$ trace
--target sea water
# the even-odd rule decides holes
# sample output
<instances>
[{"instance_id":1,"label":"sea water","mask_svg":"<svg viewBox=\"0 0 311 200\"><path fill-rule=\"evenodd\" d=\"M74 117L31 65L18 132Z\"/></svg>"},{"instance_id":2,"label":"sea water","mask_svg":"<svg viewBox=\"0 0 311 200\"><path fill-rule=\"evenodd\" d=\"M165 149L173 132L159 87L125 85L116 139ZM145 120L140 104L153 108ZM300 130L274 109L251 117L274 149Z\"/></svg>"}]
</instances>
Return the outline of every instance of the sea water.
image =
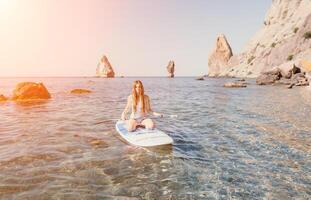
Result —
<instances>
[{"instance_id":1,"label":"sea water","mask_svg":"<svg viewBox=\"0 0 311 200\"><path fill-rule=\"evenodd\" d=\"M291 89L281 86L257 86L254 80L245 80L250 84L245 88L224 88L223 84L233 79L208 79L198 82L194 77L176 78L172 79L155 77L119 78L110 79L83 77L77 78L40 78L0 78L0 94L11 95L16 84L23 81L43 82L52 95L51 100L31 102L12 102L0 103L0 199L222 199L311 199L311 91L303 87ZM126 104L127 96L131 93L133 81L137 79L143 82L146 94L150 96L152 110L165 114L163 118L155 119L157 127L171 136L174 141L173 146L153 149L140 148L129 145L122 141L115 130L115 124ZM74 88L90 89L93 93L78 95L69 93Z\"/></svg>"}]
</instances>

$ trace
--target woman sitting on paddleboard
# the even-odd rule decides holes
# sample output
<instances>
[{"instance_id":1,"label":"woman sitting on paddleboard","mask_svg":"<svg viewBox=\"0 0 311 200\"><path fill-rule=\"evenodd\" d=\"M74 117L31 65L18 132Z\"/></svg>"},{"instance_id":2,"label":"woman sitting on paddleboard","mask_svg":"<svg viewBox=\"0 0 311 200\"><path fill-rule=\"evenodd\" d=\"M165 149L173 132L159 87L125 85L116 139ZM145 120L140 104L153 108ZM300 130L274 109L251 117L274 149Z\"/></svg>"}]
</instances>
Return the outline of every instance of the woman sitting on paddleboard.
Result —
<instances>
[{"instance_id":1,"label":"woman sitting on paddleboard","mask_svg":"<svg viewBox=\"0 0 311 200\"><path fill-rule=\"evenodd\" d=\"M153 116L157 116L162 117L162 114L158 113L152 111L150 104L150 98L146 95L144 93L144 88L142 83L140 80L136 80L133 84L132 94L128 96L127 100L127 104L121 116L121 120L126 120L126 116L130 109L131 109L131 113L130 118L127 122L127 127L128 131L133 131L137 128L136 127L140 125L145 127L146 128L151 129L155 128L155 124L153 120L149 118L148 119L148 114L152 114Z\"/></svg>"}]
</instances>

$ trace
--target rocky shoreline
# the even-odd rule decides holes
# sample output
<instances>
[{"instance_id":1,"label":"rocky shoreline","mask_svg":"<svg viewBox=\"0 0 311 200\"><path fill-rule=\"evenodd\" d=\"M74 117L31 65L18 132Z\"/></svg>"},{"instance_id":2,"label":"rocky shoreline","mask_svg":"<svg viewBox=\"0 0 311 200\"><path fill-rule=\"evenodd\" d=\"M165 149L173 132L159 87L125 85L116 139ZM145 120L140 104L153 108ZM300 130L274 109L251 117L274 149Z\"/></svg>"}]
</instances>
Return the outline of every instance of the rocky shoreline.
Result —
<instances>
[{"instance_id":1,"label":"rocky shoreline","mask_svg":"<svg viewBox=\"0 0 311 200\"><path fill-rule=\"evenodd\" d=\"M295 86L309 86L309 80L307 77L306 72L304 72L298 67L294 64L291 69L285 71L279 68L274 69L270 71L264 72L256 79L256 83L259 85L279 84L288 85L288 88L292 88Z\"/></svg>"},{"instance_id":2,"label":"rocky shoreline","mask_svg":"<svg viewBox=\"0 0 311 200\"><path fill-rule=\"evenodd\" d=\"M245 49L239 54L234 55L226 37L222 34L217 38L215 47L209 57L209 64L208 77L233 77L256 78L259 85L276 84L283 84L287 85L291 88L297 86L308 86L310 81L311 65L311 5L309 0L301 0L285 1L273 0L270 8L267 13L262 27L246 45ZM294 66L301 71L289 75L291 69L292 70Z\"/></svg>"}]
</instances>

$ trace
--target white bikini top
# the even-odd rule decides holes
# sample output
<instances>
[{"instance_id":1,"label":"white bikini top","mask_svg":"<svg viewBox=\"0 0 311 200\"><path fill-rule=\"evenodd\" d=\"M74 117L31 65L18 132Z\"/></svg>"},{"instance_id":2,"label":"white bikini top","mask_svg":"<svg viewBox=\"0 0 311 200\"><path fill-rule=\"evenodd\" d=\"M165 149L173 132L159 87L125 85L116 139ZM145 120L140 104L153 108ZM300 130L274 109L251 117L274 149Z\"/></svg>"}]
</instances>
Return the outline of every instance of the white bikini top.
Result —
<instances>
[{"instance_id":1,"label":"white bikini top","mask_svg":"<svg viewBox=\"0 0 311 200\"><path fill-rule=\"evenodd\" d=\"M131 117L129 117L135 119L143 117L144 115L142 111L142 101L139 101L136 107L136 111L135 114L132 110Z\"/></svg>"}]
</instances>

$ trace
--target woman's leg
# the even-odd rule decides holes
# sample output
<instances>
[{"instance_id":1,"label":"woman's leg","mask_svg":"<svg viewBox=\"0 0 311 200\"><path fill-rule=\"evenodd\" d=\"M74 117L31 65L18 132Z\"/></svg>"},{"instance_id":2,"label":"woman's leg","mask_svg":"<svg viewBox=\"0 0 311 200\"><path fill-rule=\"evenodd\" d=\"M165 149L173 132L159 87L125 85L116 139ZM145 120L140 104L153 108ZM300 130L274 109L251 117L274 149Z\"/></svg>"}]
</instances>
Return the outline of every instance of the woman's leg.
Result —
<instances>
[{"instance_id":1,"label":"woman's leg","mask_svg":"<svg viewBox=\"0 0 311 200\"><path fill-rule=\"evenodd\" d=\"M138 124L135 119L129 119L127 123L127 130L130 132L135 131Z\"/></svg>"},{"instance_id":2,"label":"woman's leg","mask_svg":"<svg viewBox=\"0 0 311 200\"><path fill-rule=\"evenodd\" d=\"M146 127L144 128L150 129L154 129L155 128L155 124L153 120L149 118L145 119L140 123L144 126Z\"/></svg>"}]
</instances>

